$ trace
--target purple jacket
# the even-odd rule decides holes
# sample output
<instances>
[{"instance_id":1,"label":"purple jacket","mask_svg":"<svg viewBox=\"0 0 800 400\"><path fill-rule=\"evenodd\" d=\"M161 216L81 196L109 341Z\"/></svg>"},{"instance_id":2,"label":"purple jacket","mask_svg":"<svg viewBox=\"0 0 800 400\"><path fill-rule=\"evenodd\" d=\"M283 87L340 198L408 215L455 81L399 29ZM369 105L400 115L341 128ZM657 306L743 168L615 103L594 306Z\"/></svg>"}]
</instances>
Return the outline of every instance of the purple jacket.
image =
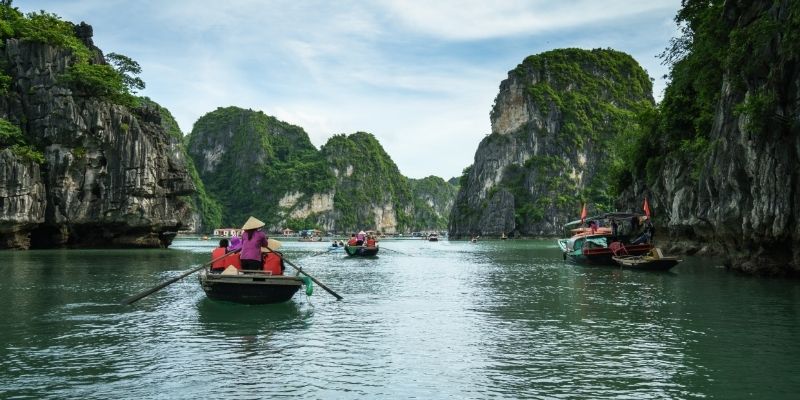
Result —
<instances>
[{"instance_id":1,"label":"purple jacket","mask_svg":"<svg viewBox=\"0 0 800 400\"><path fill-rule=\"evenodd\" d=\"M261 253L260 248L267 245L267 237L265 233L261 231L255 231L252 235L252 239L248 239L248 232L242 232L242 244L240 256L240 260L256 260L261 261Z\"/></svg>"}]
</instances>

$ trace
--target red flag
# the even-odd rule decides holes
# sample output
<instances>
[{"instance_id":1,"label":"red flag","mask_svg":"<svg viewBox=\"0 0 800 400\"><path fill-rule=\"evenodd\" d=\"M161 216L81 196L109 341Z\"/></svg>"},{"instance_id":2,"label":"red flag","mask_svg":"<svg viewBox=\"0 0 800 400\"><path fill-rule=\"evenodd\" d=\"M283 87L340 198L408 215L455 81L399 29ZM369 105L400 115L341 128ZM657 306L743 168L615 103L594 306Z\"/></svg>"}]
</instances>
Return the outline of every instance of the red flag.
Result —
<instances>
[{"instance_id":1,"label":"red flag","mask_svg":"<svg viewBox=\"0 0 800 400\"><path fill-rule=\"evenodd\" d=\"M581 213L581 223L583 223L587 216L587 212L586 205L584 202L583 207Z\"/></svg>"},{"instance_id":2,"label":"red flag","mask_svg":"<svg viewBox=\"0 0 800 400\"><path fill-rule=\"evenodd\" d=\"M650 218L651 211L649 205L647 198L646 197L644 198L643 209L647 217Z\"/></svg>"}]
</instances>

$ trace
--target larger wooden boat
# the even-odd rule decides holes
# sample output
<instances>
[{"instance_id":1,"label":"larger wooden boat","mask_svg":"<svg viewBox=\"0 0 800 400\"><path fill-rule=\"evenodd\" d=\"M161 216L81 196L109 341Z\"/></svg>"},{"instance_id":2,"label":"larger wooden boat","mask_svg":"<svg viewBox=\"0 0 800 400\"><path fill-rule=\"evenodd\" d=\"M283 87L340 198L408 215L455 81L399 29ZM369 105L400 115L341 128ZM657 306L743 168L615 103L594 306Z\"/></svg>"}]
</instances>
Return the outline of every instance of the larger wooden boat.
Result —
<instances>
[{"instance_id":1,"label":"larger wooden boat","mask_svg":"<svg viewBox=\"0 0 800 400\"><path fill-rule=\"evenodd\" d=\"M667 271L682 261L676 257L672 256L664 256L660 248L653 248L651 251L644 255L615 255L612 258L617 264L624 268L655 271Z\"/></svg>"},{"instance_id":2,"label":"larger wooden boat","mask_svg":"<svg viewBox=\"0 0 800 400\"><path fill-rule=\"evenodd\" d=\"M639 214L625 213L609 213L595 217L589 218L584 221L574 221L567 224L564 228L575 228L569 231L574 234L569 238L558 239L558 244L562 251L564 259L577 264L592 265L617 265L613 258L617 248L623 247L627 250L627 255L636 256L647 254L654 246L649 242L641 243L631 243L631 236L627 234L622 234L620 229L615 232L606 226L593 229L577 226L585 222L595 221L597 223L602 223L614 219L618 221L623 221L633 218L639 218Z\"/></svg>"},{"instance_id":3,"label":"larger wooden boat","mask_svg":"<svg viewBox=\"0 0 800 400\"><path fill-rule=\"evenodd\" d=\"M344 248L347 255L350 256L355 256L368 257L377 255L379 248L377 245L372 247L364 246L351 246L346 244Z\"/></svg>"},{"instance_id":4,"label":"larger wooden boat","mask_svg":"<svg viewBox=\"0 0 800 400\"><path fill-rule=\"evenodd\" d=\"M233 274L215 274L206 269L199 274L199 280L202 287L208 297L213 299L248 304L263 304L287 302L307 281L302 278L293 276L273 275L258 271L240 271Z\"/></svg>"}]
</instances>

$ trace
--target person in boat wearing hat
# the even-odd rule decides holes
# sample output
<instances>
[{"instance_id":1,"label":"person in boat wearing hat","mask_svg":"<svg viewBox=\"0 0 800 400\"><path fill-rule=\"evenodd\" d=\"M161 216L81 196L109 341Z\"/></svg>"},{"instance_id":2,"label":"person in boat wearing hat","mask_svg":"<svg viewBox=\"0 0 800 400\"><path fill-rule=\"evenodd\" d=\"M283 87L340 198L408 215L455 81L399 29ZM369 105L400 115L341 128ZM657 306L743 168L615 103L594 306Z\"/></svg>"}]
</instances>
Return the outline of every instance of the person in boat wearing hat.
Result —
<instances>
[{"instance_id":1,"label":"person in boat wearing hat","mask_svg":"<svg viewBox=\"0 0 800 400\"><path fill-rule=\"evenodd\" d=\"M282 254L276 250L282 246L282 243L273 239L268 239L268 243L267 247L262 247L261 251L263 255L263 271L270 273L272 275L282 275L285 269Z\"/></svg>"},{"instance_id":2,"label":"person in boat wearing hat","mask_svg":"<svg viewBox=\"0 0 800 400\"><path fill-rule=\"evenodd\" d=\"M363 245L366 237L366 233L362 230L356 236L357 241L357 245L359 246Z\"/></svg>"},{"instance_id":3,"label":"person in boat wearing hat","mask_svg":"<svg viewBox=\"0 0 800 400\"><path fill-rule=\"evenodd\" d=\"M266 234L259 229L265 225L262 221L251 216L242 227L243 233L242 233L240 257L242 270L258 271L262 270L262 261L261 248L269 244Z\"/></svg>"}]
</instances>

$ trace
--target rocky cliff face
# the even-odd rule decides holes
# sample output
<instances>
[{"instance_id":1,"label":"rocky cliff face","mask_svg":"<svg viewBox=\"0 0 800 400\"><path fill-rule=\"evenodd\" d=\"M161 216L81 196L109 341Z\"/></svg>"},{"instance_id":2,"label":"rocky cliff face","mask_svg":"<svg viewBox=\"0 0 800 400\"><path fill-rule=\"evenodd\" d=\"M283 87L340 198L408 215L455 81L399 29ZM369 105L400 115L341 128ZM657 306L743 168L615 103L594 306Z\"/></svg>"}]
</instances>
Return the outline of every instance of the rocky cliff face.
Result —
<instances>
[{"instance_id":1,"label":"rocky cliff face","mask_svg":"<svg viewBox=\"0 0 800 400\"><path fill-rule=\"evenodd\" d=\"M428 185L419 193L427 195L426 200L414 198L408 179L402 176L397 167L372 134L360 132L350 135L334 135L319 151L315 148L302 128L285 123L258 111L227 107L208 113L197 122L188 140L188 150L210 195L222 204L222 225L239 227L250 214L265 220L270 231L278 231L287 227L298 229L318 228L327 231L349 232L364 229L393 233L442 225L442 214L449 205L446 191L434 190L435 184ZM452 186L439 178L440 183L448 187Z\"/></svg>"},{"instance_id":2,"label":"rocky cliff face","mask_svg":"<svg viewBox=\"0 0 800 400\"><path fill-rule=\"evenodd\" d=\"M303 220L331 209L334 183L332 174L302 128L280 121L261 112L232 107L218 109L201 117L196 123L188 139L188 154L193 160L209 194L221 203L222 226L240 227L250 215L258 216L273 230L280 230L289 220Z\"/></svg>"},{"instance_id":3,"label":"rocky cliff face","mask_svg":"<svg viewBox=\"0 0 800 400\"><path fill-rule=\"evenodd\" d=\"M414 215L413 220L418 223L412 228L416 231L442 230L447 229L450 214L459 188L454 184L443 180L442 178L434 176L429 176L422 179L409 179L413 196L415 200L414 207ZM422 221L429 221L428 225L422 225Z\"/></svg>"},{"instance_id":4,"label":"rocky cliff face","mask_svg":"<svg viewBox=\"0 0 800 400\"><path fill-rule=\"evenodd\" d=\"M0 248L28 248L30 244L30 232L45 221L45 192L39 164L29 160L25 160L14 154L8 149L0 151L0 239L1 237Z\"/></svg>"},{"instance_id":5,"label":"rocky cliff face","mask_svg":"<svg viewBox=\"0 0 800 400\"><path fill-rule=\"evenodd\" d=\"M320 149L336 178L336 193L334 198L335 210L329 217L336 222L337 231L352 232L362 229L371 229L389 233L404 232L409 230L412 225L413 203L411 190L407 179L401 175L397 167L372 134L360 132L349 135L335 135Z\"/></svg>"},{"instance_id":6,"label":"rocky cliff face","mask_svg":"<svg viewBox=\"0 0 800 400\"><path fill-rule=\"evenodd\" d=\"M183 164L175 154L179 143L160 127L161 118L156 109L145 107L131 109L100 99L73 92L60 78L75 61L73 53L68 48L10 37L0 49L0 62L11 79L8 92L0 97L0 117L20 127L26 139L44 154L44 163L21 162L6 151L0 152L0 197L1 211L0 246L15 248L67 246L121 246L154 247L168 245L175 231L183 227L189 212L187 204L178 197L193 193L194 188ZM91 44L91 27L81 25L79 31L86 45L92 50L95 63L103 63L101 52Z\"/></svg>"},{"instance_id":7,"label":"rocky cliff face","mask_svg":"<svg viewBox=\"0 0 800 400\"><path fill-rule=\"evenodd\" d=\"M800 37L800 4L787 0L771 2L729 1L706 17L714 23L705 25L722 31L724 40L716 46L728 61L720 63L716 101L710 106L713 118L708 136L709 146L699 164L699 176L682 162L667 162L650 177L639 175L631 192L635 197L648 193L655 201L654 210L668 229L670 243L681 243L692 251L705 247L725 257L729 265L742 271L763 274L800 274L800 180L800 63L797 41ZM673 79L673 97L692 95ZM684 63L700 55L700 47L694 46ZM680 149L668 154L667 159L680 160ZM667 101L673 98L668 89ZM706 33L698 28L697 34Z\"/></svg>"},{"instance_id":8,"label":"rocky cliff face","mask_svg":"<svg viewBox=\"0 0 800 400\"><path fill-rule=\"evenodd\" d=\"M450 220L450 237L509 234L526 236L558 234L564 223L577 217L582 201L596 206L595 212L613 208L609 172L618 157L618 142L626 141L629 127L635 123L635 111L652 106L651 83L645 72L630 56L611 50L596 50L564 49L529 57L502 81L491 115L492 132L479 145L473 165L466 169Z\"/></svg>"}]
</instances>

